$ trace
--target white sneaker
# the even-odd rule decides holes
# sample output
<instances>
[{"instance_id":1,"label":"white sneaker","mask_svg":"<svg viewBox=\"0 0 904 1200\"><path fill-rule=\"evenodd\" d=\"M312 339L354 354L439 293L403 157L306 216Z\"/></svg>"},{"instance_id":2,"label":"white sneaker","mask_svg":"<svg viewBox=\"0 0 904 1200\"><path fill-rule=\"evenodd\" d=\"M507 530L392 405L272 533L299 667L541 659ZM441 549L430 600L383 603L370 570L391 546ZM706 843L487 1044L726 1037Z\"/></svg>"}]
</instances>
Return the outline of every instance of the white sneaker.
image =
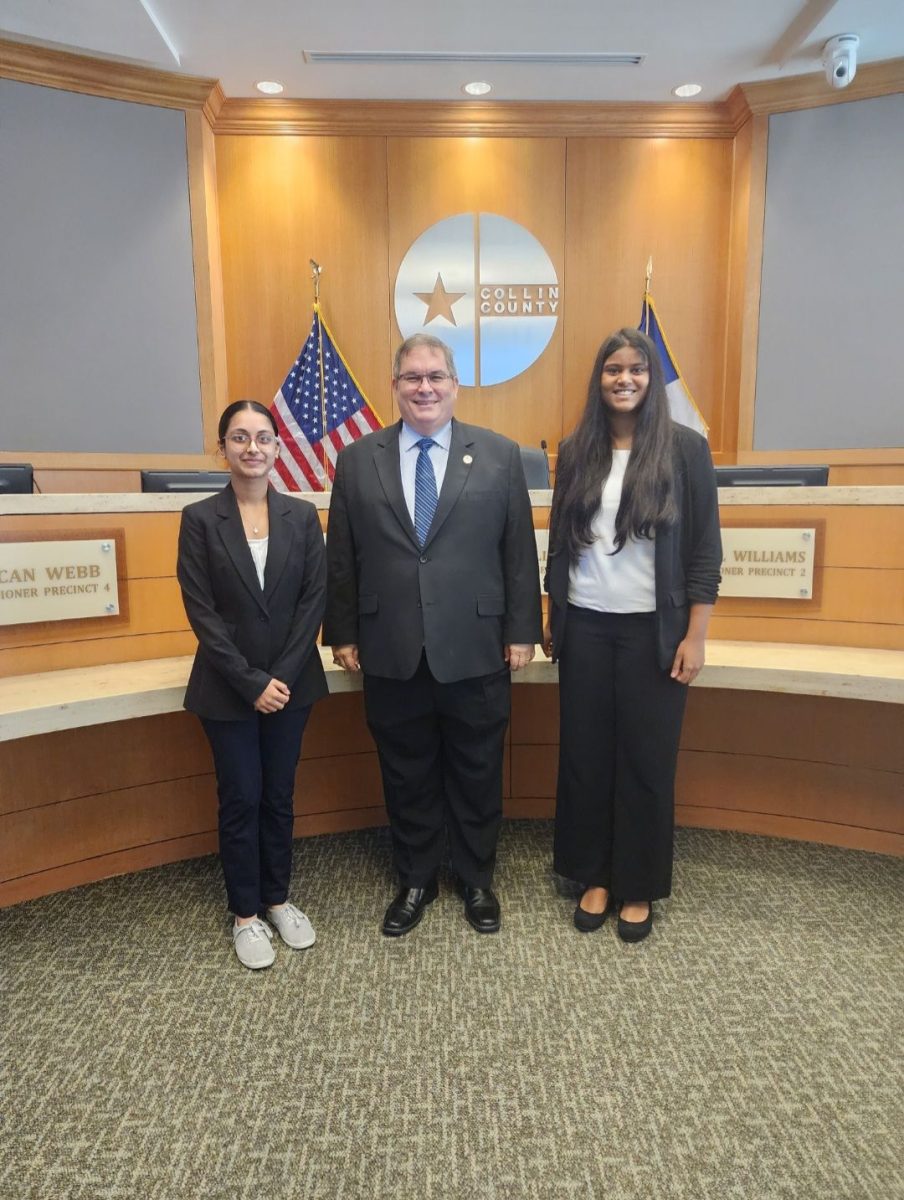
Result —
<instances>
[{"instance_id":1,"label":"white sneaker","mask_svg":"<svg viewBox=\"0 0 904 1200\"><path fill-rule=\"evenodd\" d=\"M312 946L316 939L316 934L307 916L293 904L288 903L278 908L269 908L266 913L268 921L274 926L283 941L293 949L303 949Z\"/></svg>"},{"instance_id":2,"label":"white sneaker","mask_svg":"<svg viewBox=\"0 0 904 1200\"><path fill-rule=\"evenodd\" d=\"M273 935L265 923L256 917L250 924L233 924L233 940L235 950L241 964L252 970L265 968L271 966L276 956L275 951L271 944Z\"/></svg>"}]
</instances>

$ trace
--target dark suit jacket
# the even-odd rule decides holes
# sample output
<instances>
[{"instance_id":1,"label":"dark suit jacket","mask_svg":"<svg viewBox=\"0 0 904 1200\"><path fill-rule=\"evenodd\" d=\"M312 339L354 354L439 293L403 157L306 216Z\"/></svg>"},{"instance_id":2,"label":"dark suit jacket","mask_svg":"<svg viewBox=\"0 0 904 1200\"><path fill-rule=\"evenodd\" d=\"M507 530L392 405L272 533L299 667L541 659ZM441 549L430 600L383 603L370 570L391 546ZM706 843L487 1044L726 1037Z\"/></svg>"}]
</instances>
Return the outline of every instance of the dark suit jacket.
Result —
<instances>
[{"instance_id":1,"label":"dark suit jacket","mask_svg":"<svg viewBox=\"0 0 904 1200\"><path fill-rule=\"evenodd\" d=\"M716 481L708 445L704 437L677 422L674 426L674 463L679 519L674 525L657 531L655 545L656 636L659 667L670 670L679 644L686 634L689 621L689 605L696 603L713 604L717 597L722 557ZM566 635L569 574L568 552L561 548L558 530L551 525L545 585L550 597L550 618L555 660L561 652Z\"/></svg>"},{"instance_id":2,"label":"dark suit jacket","mask_svg":"<svg viewBox=\"0 0 904 1200\"><path fill-rule=\"evenodd\" d=\"M449 458L435 516L425 547L419 546L403 495L399 454L400 422L347 446L338 457L328 525L328 598L323 639L329 645L357 644L363 672L394 679L411 678L425 649L431 674L442 683L485 675L504 668L503 644L535 644L540 636L539 580L531 511L517 444L495 433L453 420Z\"/></svg>"},{"instance_id":3,"label":"dark suit jacket","mask_svg":"<svg viewBox=\"0 0 904 1200\"><path fill-rule=\"evenodd\" d=\"M269 538L264 590L260 586L231 485L219 493L184 508L179 537L177 573L188 618L199 642L184 702L187 710L215 720L244 720L253 714L253 703L275 677L291 688L290 709L308 705L328 691L316 641L325 599L325 552L316 509L309 503L269 490Z\"/></svg>"}]
</instances>

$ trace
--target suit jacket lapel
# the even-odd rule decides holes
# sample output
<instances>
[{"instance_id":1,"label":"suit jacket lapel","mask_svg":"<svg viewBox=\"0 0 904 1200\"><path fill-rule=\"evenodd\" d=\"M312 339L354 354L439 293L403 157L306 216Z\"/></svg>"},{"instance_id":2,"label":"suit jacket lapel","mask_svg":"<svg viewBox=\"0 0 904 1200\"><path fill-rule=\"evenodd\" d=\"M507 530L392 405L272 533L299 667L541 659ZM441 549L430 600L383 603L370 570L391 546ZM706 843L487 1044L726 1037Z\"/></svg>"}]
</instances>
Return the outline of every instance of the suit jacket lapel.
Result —
<instances>
[{"instance_id":1,"label":"suit jacket lapel","mask_svg":"<svg viewBox=\"0 0 904 1200\"><path fill-rule=\"evenodd\" d=\"M269 537L264 582L264 597L269 602L280 579L289 557L294 537L294 532L290 519L292 510L291 506L296 502L271 487L268 494L269 526Z\"/></svg>"},{"instance_id":2,"label":"suit jacket lapel","mask_svg":"<svg viewBox=\"0 0 904 1200\"><path fill-rule=\"evenodd\" d=\"M374 463L380 482L390 506L398 521L415 546L419 547L418 541L405 499L402 485L399 453L399 436L401 428L401 421L385 429L376 435L376 447L374 453Z\"/></svg>"},{"instance_id":3,"label":"suit jacket lapel","mask_svg":"<svg viewBox=\"0 0 904 1200\"><path fill-rule=\"evenodd\" d=\"M231 486L227 485L217 496L216 510L219 521L219 533L225 547L235 567L239 579L259 605L266 613L266 607L254 564L246 539L236 498Z\"/></svg>"},{"instance_id":4,"label":"suit jacket lapel","mask_svg":"<svg viewBox=\"0 0 904 1200\"><path fill-rule=\"evenodd\" d=\"M434 538L456 503L468 479L473 462L464 460L473 458L468 449L473 448L473 438L467 433L460 423L453 419L450 449L442 488L433 521L425 543L425 549Z\"/></svg>"}]
</instances>

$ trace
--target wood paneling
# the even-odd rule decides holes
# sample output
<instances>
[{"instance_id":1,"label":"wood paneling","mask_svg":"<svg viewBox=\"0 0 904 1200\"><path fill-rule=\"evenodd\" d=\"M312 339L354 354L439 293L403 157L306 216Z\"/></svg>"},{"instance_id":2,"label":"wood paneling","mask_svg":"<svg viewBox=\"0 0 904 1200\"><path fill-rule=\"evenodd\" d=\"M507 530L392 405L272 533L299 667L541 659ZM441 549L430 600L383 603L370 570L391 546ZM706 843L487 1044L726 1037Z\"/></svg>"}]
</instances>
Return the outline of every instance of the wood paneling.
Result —
<instances>
[{"instance_id":1,"label":"wood paneling","mask_svg":"<svg viewBox=\"0 0 904 1200\"><path fill-rule=\"evenodd\" d=\"M588 378L598 347L609 332L623 325L636 326L640 316L646 262L653 257L652 292L672 347L688 385L711 430L711 444L721 446L721 398L725 384L726 301L728 285L732 183L732 143L728 141L682 141L663 139L591 139L569 142L567 168L566 311L563 434L573 428L586 402Z\"/></svg>"},{"instance_id":2,"label":"wood paneling","mask_svg":"<svg viewBox=\"0 0 904 1200\"><path fill-rule=\"evenodd\" d=\"M343 354L374 408L385 419L390 416L389 383L391 352L389 341L385 140L381 138L218 137L216 151L229 389L228 399L253 398L269 404L285 378L311 328L313 295L309 259L314 258L323 268L321 299L325 318Z\"/></svg>"},{"instance_id":3,"label":"wood paneling","mask_svg":"<svg viewBox=\"0 0 904 1200\"><path fill-rule=\"evenodd\" d=\"M393 282L405 252L421 233L439 220L461 212L501 213L528 229L548 252L561 284L565 268L565 142L558 139L411 139L390 139L388 146L389 222L389 279ZM462 420L494 428L524 444L537 445L542 437L554 445L561 427L562 323L560 318L553 338L539 359L525 372L504 384L461 389L455 411ZM429 331L442 338L446 318L437 318ZM394 346L402 338L392 318L392 337ZM568 308L567 286L561 287L563 308Z\"/></svg>"}]
</instances>

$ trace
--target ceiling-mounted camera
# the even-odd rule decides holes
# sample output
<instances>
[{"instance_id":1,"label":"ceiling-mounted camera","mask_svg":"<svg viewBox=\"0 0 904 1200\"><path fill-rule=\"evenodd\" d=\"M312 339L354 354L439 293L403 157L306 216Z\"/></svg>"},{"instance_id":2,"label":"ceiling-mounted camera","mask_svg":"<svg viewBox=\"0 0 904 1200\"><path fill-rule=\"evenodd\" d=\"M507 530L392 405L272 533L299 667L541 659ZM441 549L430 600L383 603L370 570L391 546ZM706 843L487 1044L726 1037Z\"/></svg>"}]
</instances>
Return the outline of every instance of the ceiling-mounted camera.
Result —
<instances>
[{"instance_id":1,"label":"ceiling-mounted camera","mask_svg":"<svg viewBox=\"0 0 904 1200\"><path fill-rule=\"evenodd\" d=\"M824 46L822 63L825 69L827 82L834 88L844 88L854 79L857 67L857 52L860 40L857 34L840 34L828 40Z\"/></svg>"}]
</instances>

